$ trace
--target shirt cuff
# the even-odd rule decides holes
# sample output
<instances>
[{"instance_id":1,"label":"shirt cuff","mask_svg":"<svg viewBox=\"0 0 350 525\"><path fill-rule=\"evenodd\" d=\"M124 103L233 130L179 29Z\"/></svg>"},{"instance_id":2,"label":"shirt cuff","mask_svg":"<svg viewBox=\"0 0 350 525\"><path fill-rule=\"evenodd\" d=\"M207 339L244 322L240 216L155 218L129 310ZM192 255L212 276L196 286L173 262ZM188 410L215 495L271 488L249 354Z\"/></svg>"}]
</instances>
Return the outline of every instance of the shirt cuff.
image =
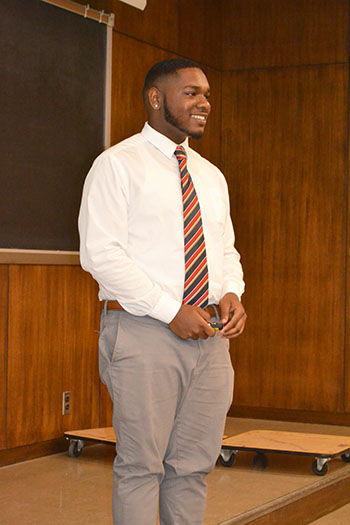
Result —
<instances>
[{"instance_id":1,"label":"shirt cuff","mask_svg":"<svg viewBox=\"0 0 350 525\"><path fill-rule=\"evenodd\" d=\"M165 323L168 324L172 321L177 314L182 304L165 293L162 293L157 303L154 308L150 311L148 315Z\"/></svg>"},{"instance_id":2,"label":"shirt cuff","mask_svg":"<svg viewBox=\"0 0 350 525\"><path fill-rule=\"evenodd\" d=\"M242 288L237 285L238 284L233 281L229 281L225 283L224 283L221 296L222 297L227 293L234 293L238 298L241 302L241 296L243 295L244 289L242 291Z\"/></svg>"}]
</instances>

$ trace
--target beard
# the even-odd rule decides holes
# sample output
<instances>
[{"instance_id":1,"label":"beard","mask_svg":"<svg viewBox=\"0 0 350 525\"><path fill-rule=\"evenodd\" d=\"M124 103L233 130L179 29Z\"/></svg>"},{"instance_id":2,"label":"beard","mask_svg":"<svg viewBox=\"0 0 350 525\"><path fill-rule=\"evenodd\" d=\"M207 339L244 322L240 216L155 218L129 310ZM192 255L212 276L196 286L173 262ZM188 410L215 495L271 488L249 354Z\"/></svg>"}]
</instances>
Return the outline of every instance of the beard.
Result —
<instances>
[{"instance_id":1,"label":"beard","mask_svg":"<svg viewBox=\"0 0 350 525\"><path fill-rule=\"evenodd\" d=\"M196 133L190 132L182 126L178 119L171 113L167 105L166 100L165 98L164 101L164 117L167 122L180 131L184 133L189 137L195 139L199 139L203 136L204 130L200 132Z\"/></svg>"}]
</instances>

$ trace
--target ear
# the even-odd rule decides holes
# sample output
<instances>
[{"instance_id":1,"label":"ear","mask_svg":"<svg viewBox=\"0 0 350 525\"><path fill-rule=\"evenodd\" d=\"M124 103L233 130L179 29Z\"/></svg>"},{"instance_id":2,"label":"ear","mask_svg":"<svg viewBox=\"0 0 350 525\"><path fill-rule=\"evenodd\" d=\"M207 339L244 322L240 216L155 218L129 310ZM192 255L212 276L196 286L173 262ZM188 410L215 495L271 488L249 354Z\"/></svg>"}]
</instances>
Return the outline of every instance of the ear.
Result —
<instances>
[{"instance_id":1,"label":"ear","mask_svg":"<svg viewBox=\"0 0 350 525\"><path fill-rule=\"evenodd\" d=\"M152 109L156 111L160 109L161 105L162 98L161 93L157 87L153 87L149 89L148 94L148 99L151 110Z\"/></svg>"}]
</instances>

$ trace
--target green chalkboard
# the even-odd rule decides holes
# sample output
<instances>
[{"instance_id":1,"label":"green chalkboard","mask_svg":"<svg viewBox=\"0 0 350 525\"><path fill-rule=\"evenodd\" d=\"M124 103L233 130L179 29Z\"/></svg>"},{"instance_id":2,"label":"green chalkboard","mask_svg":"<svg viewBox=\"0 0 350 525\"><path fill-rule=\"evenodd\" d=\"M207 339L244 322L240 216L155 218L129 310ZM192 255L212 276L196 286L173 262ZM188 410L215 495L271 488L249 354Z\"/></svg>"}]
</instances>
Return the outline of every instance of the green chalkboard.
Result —
<instances>
[{"instance_id":1,"label":"green chalkboard","mask_svg":"<svg viewBox=\"0 0 350 525\"><path fill-rule=\"evenodd\" d=\"M39 0L1 0L0 37L0 248L59 250L79 250L77 219L83 182L92 161L104 148L104 138L107 26Z\"/></svg>"}]
</instances>

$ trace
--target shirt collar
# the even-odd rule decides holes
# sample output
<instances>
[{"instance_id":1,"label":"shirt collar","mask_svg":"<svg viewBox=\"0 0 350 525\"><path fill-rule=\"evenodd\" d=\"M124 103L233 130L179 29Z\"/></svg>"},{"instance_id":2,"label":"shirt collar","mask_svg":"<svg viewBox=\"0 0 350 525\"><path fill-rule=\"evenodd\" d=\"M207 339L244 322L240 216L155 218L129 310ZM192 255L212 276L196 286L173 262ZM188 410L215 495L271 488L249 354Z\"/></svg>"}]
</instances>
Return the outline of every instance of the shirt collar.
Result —
<instances>
[{"instance_id":1,"label":"shirt collar","mask_svg":"<svg viewBox=\"0 0 350 525\"><path fill-rule=\"evenodd\" d=\"M176 147L182 145L185 149L187 153L189 148L188 141L188 136L181 144L177 144L161 133L157 131L153 128L146 122L141 132L141 133L146 139L148 141L170 159L174 154Z\"/></svg>"}]
</instances>

